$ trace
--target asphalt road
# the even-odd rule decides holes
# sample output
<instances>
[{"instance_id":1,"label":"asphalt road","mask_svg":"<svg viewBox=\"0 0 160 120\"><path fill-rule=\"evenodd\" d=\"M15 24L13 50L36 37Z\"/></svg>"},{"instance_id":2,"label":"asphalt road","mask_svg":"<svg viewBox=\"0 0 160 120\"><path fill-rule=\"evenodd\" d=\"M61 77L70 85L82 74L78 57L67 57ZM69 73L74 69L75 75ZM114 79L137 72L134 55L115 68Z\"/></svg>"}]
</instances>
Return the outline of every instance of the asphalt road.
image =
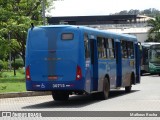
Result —
<instances>
[{"instance_id":1,"label":"asphalt road","mask_svg":"<svg viewBox=\"0 0 160 120\"><path fill-rule=\"evenodd\" d=\"M14 98L8 98L0 99L0 109L1 113L0 115L0 120L5 118L6 117L1 117L2 116L2 112L6 111L10 112L10 111L14 112L18 111L19 112L19 116L18 117L18 114L13 115L13 113L10 114L12 114L14 119L19 119L19 117L20 117L24 117L24 119L30 119L27 117L33 117L33 115L25 112L35 112L48 111L48 113L46 112L42 113L44 117L46 115L54 116L53 113L59 117L47 117L46 119L63 119L67 120L70 119L75 120L80 119L97 119L95 120L108 119L118 120L133 119L139 120L143 119L145 120L147 119L156 120L160 119L160 80L160 76L156 75L146 75L141 77L141 83L136 85L133 85L131 93L126 93L125 94L124 89L116 90L110 92L110 95L108 100L95 100L89 95L74 96L70 96L69 101L65 102L56 102L53 100L51 95L41 96L24 97ZM42 114L38 113L34 115L38 117L30 118L31 119L44 119L40 117L41 115ZM151 117L145 116L144 118L143 114L148 114L147 111L150 111L149 115L153 117ZM129 113L128 117L123 117L128 113L127 111L134 111L134 115L133 112ZM72 116L73 114L78 116L78 118ZM111 113L111 117L103 117L105 116L110 115ZM75 111L73 112L67 112L69 111ZM103 111L101 112L95 112L97 111ZM109 113L111 112L110 111L116 111L114 112ZM119 112L121 111L125 111L127 112ZM62 116L60 115L64 116L66 117L60 117ZM83 111L87 111L88 112L83 112ZM156 117L156 115L159 116L159 117ZM145 111L142 113L140 112ZM122 113L122 118L121 116ZM91 116L93 117L88 117Z\"/></svg>"}]
</instances>

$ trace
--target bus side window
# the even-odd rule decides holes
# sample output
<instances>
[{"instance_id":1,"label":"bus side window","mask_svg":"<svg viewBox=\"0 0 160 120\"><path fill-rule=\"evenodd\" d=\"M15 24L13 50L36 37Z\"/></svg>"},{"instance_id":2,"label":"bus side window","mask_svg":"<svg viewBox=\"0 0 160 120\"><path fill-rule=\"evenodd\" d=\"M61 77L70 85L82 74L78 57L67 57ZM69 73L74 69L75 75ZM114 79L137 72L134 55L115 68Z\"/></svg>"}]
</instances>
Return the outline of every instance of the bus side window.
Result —
<instances>
[{"instance_id":1,"label":"bus side window","mask_svg":"<svg viewBox=\"0 0 160 120\"><path fill-rule=\"evenodd\" d=\"M108 44L109 56L110 60L111 59L115 58L115 54L114 45L114 40L112 39L108 39Z\"/></svg>"},{"instance_id":2,"label":"bus side window","mask_svg":"<svg viewBox=\"0 0 160 120\"><path fill-rule=\"evenodd\" d=\"M86 33L84 36L84 40L85 52L85 57L86 59L90 58L89 46L89 42L88 35Z\"/></svg>"},{"instance_id":3,"label":"bus side window","mask_svg":"<svg viewBox=\"0 0 160 120\"><path fill-rule=\"evenodd\" d=\"M106 43L107 45L105 38L99 37L97 37L97 41L98 53L98 58L106 59L107 58L106 53Z\"/></svg>"},{"instance_id":4,"label":"bus side window","mask_svg":"<svg viewBox=\"0 0 160 120\"><path fill-rule=\"evenodd\" d=\"M108 45L108 38L106 38L105 37L104 42L105 54L106 58L109 58L109 54Z\"/></svg>"},{"instance_id":5,"label":"bus side window","mask_svg":"<svg viewBox=\"0 0 160 120\"><path fill-rule=\"evenodd\" d=\"M127 44L127 41L122 40L121 43L122 56L122 58L128 58L128 53L127 46L128 48Z\"/></svg>"},{"instance_id":6,"label":"bus side window","mask_svg":"<svg viewBox=\"0 0 160 120\"><path fill-rule=\"evenodd\" d=\"M133 59L134 57L134 48L133 44L134 46L133 42L128 41L127 43L128 49L128 57Z\"/></svg>"}]
</instances>

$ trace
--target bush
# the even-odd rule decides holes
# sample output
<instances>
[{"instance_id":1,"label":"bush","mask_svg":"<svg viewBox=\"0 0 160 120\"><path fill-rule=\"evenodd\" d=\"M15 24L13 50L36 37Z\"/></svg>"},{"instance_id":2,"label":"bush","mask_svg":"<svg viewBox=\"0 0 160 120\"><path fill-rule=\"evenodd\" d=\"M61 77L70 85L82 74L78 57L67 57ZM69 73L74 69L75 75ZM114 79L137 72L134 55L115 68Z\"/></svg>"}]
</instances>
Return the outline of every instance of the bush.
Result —
<instances>
[{"instance_id":1,"label":"bush","mask_svg":"<svg viewBox=\"0 0 160 120\"><path fill-rule=\"evenodd\" d=\"M9 62L5 61L0 60L0 71L4 70L2 69L7 70L8 68L8 63Z\"/></svg>"},{"instance_id":2,"label":"bush","mask_svg":"<svg viewBox=\"0 0 160 120\"><path fill-rule=\"evenodd\" d=\"M25 69L23 68L21 69L19 69L18 72L22 74L25 74Z\"/></svg>"},{"instance_id":3,"label":"bush","mask_svg":"<svg viewBox=\"0 0 160 120\"><path fill-rule=\"evenodd\" d=\"M3 62L4 61L0 60L0 72L3 68Z\"/></svg>"},{"instance_id":4,"label":"bush","mask_svg":"<svg viewBox=\"0 0 160 120\"><path fill-rule=\"evenodd\" d=\"M7 70L8 69L8 65L9 65L7 61L3 61L3 69Z\"/></svg>"},{"instance_id":5,"label":"bush","mask_svg":"<svg viewBox=\"0 0 160 120\"><path fill-rule=\"evenodd\" d=\"M11 64L13 68L18 69L23 67L24 66L23 61L22 59L16 59L14 64L14 62L11 63L13 64Z\"/></svg>"}]
</instances>

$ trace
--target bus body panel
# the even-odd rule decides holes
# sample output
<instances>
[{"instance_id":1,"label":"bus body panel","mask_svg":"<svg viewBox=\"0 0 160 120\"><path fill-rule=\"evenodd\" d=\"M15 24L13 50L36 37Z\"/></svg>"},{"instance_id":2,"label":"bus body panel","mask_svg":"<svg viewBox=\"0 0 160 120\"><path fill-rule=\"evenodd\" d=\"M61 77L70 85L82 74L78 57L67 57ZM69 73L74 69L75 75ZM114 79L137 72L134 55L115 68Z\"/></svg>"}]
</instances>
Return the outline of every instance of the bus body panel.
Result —
<instances>
[{"instance_id":1,"label":"bus body panel","mask_svg":"<svg viewBox=\"0 0 160 120\"><path fill-rule=\"evenodd\" d=\"M128 80L131 80L131 76L132 72L135 73L134 68L135 70L135 64L133 59L126 59L128 60L124 59L122 61L122 86L125 86L123 87L128 86L130 85L130 81Z\"/></svg>"},{"instance_id":2,"label":"bus body panel","mask_svg":"<svg viewBox=\"0 0 160 120\"><path fill-rule=\"evenodd\" d=\"M77 91L81 91L89 93L96 92L102 92L103 88L103 81L105 77L108 77L111 89L114 89L118 87L124 87L130 85L131 73L137 74L138 78L138 72L136 72L135 67L138 67L139 63L135 62L136 57L133 59L122 59L121 46L121 40L124 39L128 41L132 41L133 43L137 42L137 38L136 40L134 36L124 35L97 30L85 27L81 27L62 25L58 25L56 26L49 26L37 27L31 28L28 32L28 36L26 48L26 66L25 64L26 70L29 68L30 76L30 80L26 80L26 84L27 90L32 90L39 91L43 90L56 91L61 90L74 92ZM98 59L98 48L97 37L112 38L114 42L114 51L115 53L114 58L110 59L107 58L103 59ZM85 55L84 34L88 34L88 44L90 57L86 59ZM62 40L62 36L63 32L67 34L67 39L73 33L73 39L71 40L65 39L67 40ZM80 79L77 80L77 73L80 73L81 75ZM133 37L135 39L129 39Z\"/></svg>"},{"instance_id":3,"label":"bus body panel","mask_svg":"<svg viewBox=\"0 0 160 120\"><path fill-rule=\"evenodd\" d=\"M81 63L79 63L79 56L80 58L79 51L79 31L69 29L65 28L33 28L35 29L29 31L30 35L28 39L27 50L28 48L27 53L28 62L26 62L26 67L28 66L30 67L30 71L31 81L27 81L27 84L31 83L33 88L31 89L31 85L28 89L28 85L27 85L27 89L30 90L36 90L41 88L40 85L45 85L46 87L47 85L46 90L60 89L64 88L69 89L71 88L67 86L75 86L79 84L83 84L78 86L82 86L76 88L80 89L84 89L84 84L83 86L84 81L82 76L81 80L76 83L75 81L76 79L76 72L77 66L82 67L83 67ZM74 35L74 39L72 40L62 40L61 38L63 33L73 33ZM51 84L60 85L60 87L52 87L55 86ZM65 82L70 82L70 85L69 83ZM37 88L34 87L37 86Z\"/></svg>"},{"instance_id":4,"label":"bus body panel","mask_svg":"<svg viewBox=\"0 0 160 120\"><path fill-rule=\"evenodd\" d=\"M116 88L116 75L115 77L116 73L116 60L112 59L114 60L101 60L103 59L99 60L98 67L98 75L99 83L97 84L99 84L98 88L99 92L100 90L101 92L103 87L102 86L103 80L106 75L108 75L110 80L110 88L113 89L111 88Z\"/></svg>"},{"instance_id":5,"label":"bus body panel","mask_svg":"<svg viewBox=\"0 0 160 120\"><path fill-rule=\"evenodd\" d=\"M78 91L84 91L84 81L82 80L80 81L26 81L27 90L30 91L34 91L32 90L37 91L48 91L59 90L63 90Z\"/></svg>"}]
</instances>

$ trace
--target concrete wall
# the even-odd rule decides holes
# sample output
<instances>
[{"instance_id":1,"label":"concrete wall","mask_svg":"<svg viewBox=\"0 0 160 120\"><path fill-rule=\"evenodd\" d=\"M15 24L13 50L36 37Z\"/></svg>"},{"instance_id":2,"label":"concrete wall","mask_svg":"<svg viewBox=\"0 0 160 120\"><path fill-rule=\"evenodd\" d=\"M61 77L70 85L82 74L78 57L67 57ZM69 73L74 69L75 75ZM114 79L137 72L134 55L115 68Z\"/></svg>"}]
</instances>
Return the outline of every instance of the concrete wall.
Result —
<instances>
[{"instance_id":1,"label":"concrete wall","mask_svg":"<svg viewBox=\"0 0 160 120\"><path fill-rule=\"evenodd\" d=\"M137 37L137 38L139 42L143 42L147 40L148 38L148 34L146 33L128 33L134 35Z\"/></svg>"},{"instance_id":2,"label":"concrete wall","mask_svg":"<svg viewBox=\"0 0 160 120\"><path fill-rule=\"evenodd\" d=\"M118 29L120 28L116 29L117 28L111 29L105 29L106 31L110 31L120 33L128 34L135 35L137 37L138 41L143 42L147 40L148 38L148 29L149 31L150 27L145 27L135 28L137 27L133 28L129 27L131 28L124 28Z\"/></svg>"}]
</instances>

